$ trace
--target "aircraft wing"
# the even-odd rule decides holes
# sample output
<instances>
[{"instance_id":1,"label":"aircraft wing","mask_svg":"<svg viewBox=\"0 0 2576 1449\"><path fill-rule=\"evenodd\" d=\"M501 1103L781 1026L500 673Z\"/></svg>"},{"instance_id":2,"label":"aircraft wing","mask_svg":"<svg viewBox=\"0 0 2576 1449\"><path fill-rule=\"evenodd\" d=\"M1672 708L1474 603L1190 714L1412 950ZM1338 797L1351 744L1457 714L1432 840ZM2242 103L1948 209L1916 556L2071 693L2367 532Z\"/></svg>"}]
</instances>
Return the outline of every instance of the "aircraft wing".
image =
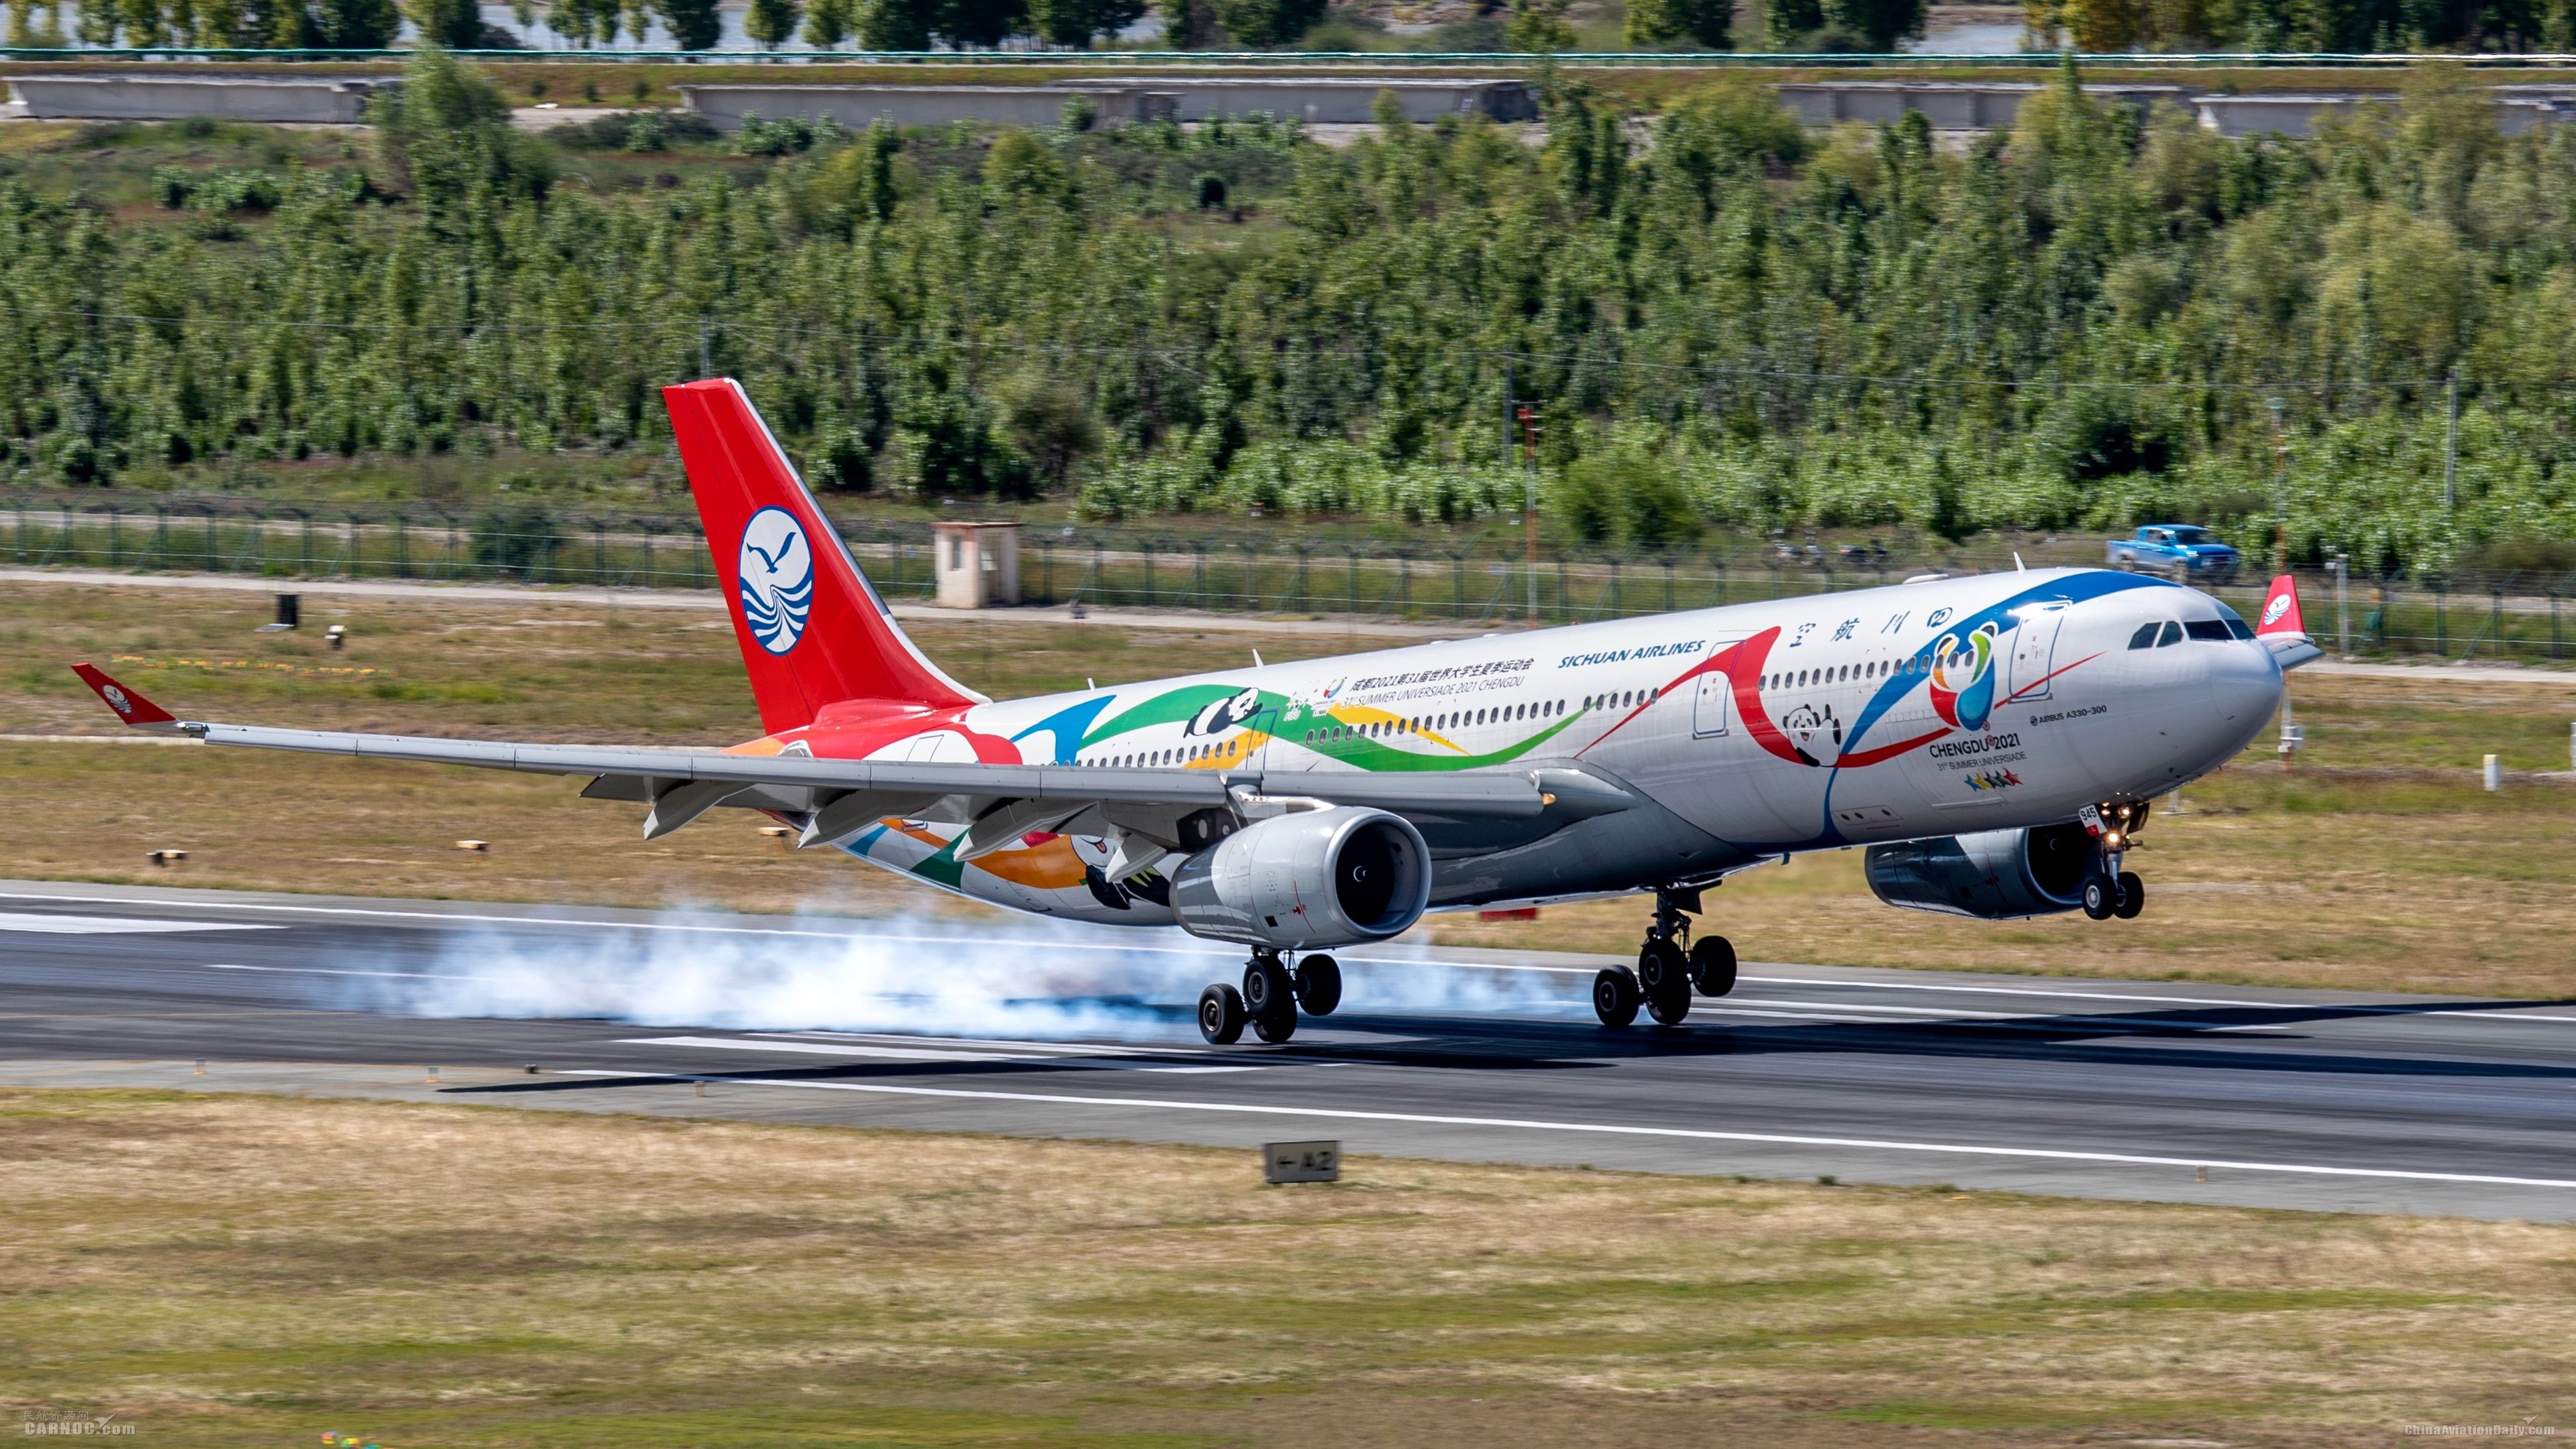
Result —
<instances>
[{"instance_id":1,"label":"aircraft wing","mask_svg":"<svg viewBox=\"0 0 2576 1449\"><path fill-rule=\"evenodd\" d=\"M657 748L505 742L323 731L181 720L84 662L73 669L125 722L134 727L195 736L209 744L593 777L585 796L650 804L644 836L656 839L719 804L771 809L807 816L805 843L833 843L886 816L950 818L991 841L969 841L962 858L1030 830L1055 829L1096 808L1107 823L1187 845L1186 815L1272 793L1416 816L1530 817L1565 798L1575 815L1628 808L1624 792L1589 775L1559 770L1393 775L1335 772L1076 767L831 759Z\"/></svg>"}]
</instances>

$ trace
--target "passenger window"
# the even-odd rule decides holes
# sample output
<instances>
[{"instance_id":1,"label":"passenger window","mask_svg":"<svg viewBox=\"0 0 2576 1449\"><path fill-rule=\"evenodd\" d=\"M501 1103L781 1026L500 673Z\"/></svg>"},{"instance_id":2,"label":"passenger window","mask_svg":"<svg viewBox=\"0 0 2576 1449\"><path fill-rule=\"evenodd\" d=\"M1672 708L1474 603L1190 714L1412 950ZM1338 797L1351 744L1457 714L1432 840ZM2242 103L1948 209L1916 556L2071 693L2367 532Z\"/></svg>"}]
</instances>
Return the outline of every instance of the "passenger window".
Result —
<instances>
[{"instance_id":1,"label":"passenger window","mask_svg":"<svg viewBox=\"0 0 2576 1449\"><path fill-rule=\"evenodd\" d=\"M2162 631L2156 647L2167 647L2177 644L2184 635L2180 623L2167 621L2162 624Z\"/></svg>"},{"instance_id":2,"label":"passenger window","mask_svg":"<svg viewBox=\"0 0 2576 1449\"><path fill-rule=\"evenodd\" d=\"M2217 619L2189 621L2185 627L2189 637L2196 640L2215 642L2227 642L2230 636L2225 624Z\"/></svg>"},{"instance_id":3,"label":"passenger window","mask_svg":"<svg viewBox=\"0 0 2576 1449\"><path fill-rule=\"evenodd\" d=\"M2142 650L2154 647L2162 622L2152 621L2141 626L2133 633L2127 647L2132 650Z\"/></svg>"}]
</instances>

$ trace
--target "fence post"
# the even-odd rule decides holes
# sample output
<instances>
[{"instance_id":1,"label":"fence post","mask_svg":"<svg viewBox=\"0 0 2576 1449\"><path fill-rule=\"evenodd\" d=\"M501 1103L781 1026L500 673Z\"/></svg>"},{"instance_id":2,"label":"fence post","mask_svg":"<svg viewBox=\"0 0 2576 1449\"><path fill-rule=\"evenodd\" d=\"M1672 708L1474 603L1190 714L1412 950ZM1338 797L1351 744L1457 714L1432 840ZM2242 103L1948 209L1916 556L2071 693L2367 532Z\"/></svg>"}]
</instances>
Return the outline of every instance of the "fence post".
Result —
<instances>
[{"instance_id":1,"label":"fence post","mask_svg":"<svg viewBox=\"0 0 2576 1449\"><path fill-rule=\"evenodd\" d=\"M2447 581L2435 587L2436 635L2436 655L2447 656Z\"/></svg>"},{"instance_id":2,"label":"fence post","mask_svg":"<svg viewBox=\"0 0 2576 1449\"><path fill-rule=\"evenodd\" d=\"M1451 616L1453 620L1464 618L1464 569L1465 553L1451 553L1452 564L1453 592Z\"/></svg>"},{"instance_id":3,"label":"fence post","mask_svg":"<svg viewBox=\"0 0 2576 1449\"><path fill-rule=\"evenodd\" d=\"M2553 661L2561 659L2560 596L2554 586L2549 593L2550 619L2551 634L2550 657Z\"/></svg>"},{"instance_id":4,"label":"fence post","mask_svg":"<svg viewBox=\"0 0 2576 1449\"><path fill-rule=\"evenodd\" d=\"M1675 585L1675 559L1668 553L1662 558L1662 566L1664 577L1664 613L1676 612Z\"/></svg>"},{"instance_id":5,"label":"fence post","mask_svg":"<svg viewBox=\"0 0 2576 1449\"><path fill-rule=\"evenodd\" d=\"M161 570L168 568L167 505L156 504L154 509L155 523L150 568Z\"/></svg>"}]
</instances>

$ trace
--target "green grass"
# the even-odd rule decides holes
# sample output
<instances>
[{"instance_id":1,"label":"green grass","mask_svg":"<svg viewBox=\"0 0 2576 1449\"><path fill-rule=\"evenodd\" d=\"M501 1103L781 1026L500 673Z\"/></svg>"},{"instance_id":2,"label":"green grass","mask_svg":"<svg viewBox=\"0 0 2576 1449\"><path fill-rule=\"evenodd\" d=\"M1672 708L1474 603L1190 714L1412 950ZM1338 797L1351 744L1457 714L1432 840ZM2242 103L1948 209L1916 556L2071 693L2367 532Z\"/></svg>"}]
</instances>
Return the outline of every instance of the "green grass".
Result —
<instances>
[{"instance_id":1,"label":"green grass","mask_svg":"<svg viewBox=\"0 0 2576 1449\"><path fill-rule=\"evenodd\" d=\"M151 1442L248 1448L339 1432L393 1446L1662 1444L1910 1442L2092 1443L2154 1437L2341 1446L2405 1422L2566 1422L2576 1330L2576 1228L2322 1215L1351 1159L1337 1187L1264 1189L1246 1152L185 1093L0 1091L0 1406L23 1419L114 1413Z\"/></svg>"}]
</instances>

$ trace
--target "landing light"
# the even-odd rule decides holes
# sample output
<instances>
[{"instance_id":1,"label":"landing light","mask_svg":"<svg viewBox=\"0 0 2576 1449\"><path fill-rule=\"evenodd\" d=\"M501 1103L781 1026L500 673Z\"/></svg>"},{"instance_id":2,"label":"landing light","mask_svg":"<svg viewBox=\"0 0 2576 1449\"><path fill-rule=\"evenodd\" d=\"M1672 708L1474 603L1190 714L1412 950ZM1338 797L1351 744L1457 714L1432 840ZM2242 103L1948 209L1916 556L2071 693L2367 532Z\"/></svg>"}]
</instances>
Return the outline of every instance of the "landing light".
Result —
<instances>
[{"instance_id":1,"label":"landing light","mask_svg":"<svg viewBox=\"0 0 2576 1449\"><path fill-rule=\"evenodd\" d=\"M2107 834L2104 842L2107 849L2114 850L2120 849L2122 845L2122 836L2120 832L2114 831Z\"/></svg>"}]
</instances>

